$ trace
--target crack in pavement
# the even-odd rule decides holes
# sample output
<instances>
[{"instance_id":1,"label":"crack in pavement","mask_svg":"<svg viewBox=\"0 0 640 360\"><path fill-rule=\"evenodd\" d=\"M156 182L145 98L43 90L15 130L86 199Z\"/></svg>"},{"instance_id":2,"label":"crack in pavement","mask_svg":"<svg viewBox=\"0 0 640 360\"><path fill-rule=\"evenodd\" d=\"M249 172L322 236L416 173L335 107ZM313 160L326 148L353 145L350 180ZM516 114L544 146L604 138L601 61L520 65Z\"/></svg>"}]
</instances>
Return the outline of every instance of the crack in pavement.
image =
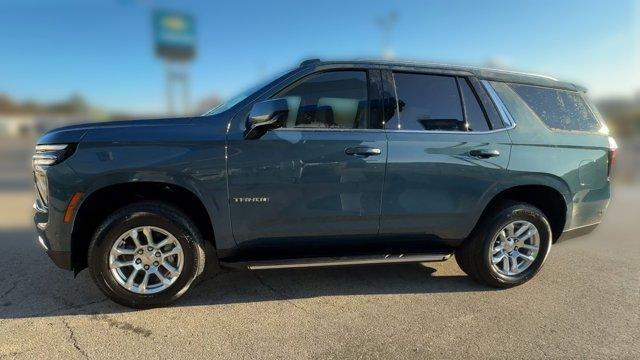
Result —
<instances>
[{"instance_id":1,"label":"crack in pavement","mask_svg":"<svg viewBox=\"0 0 640 360\"><path fill-rule=\"evenodd\" d=\"M74 347L83 357L87 359L89 358L85 351L79 346L73 330L69 325L67 321L63 318L61 320L69 332L69 338L71 342Z\"/></svg>"},{"instance_id":2,"label":"crack in pavement","mask_svg":"<svg viewBox=\"0 0 640 360\"><path fill-rule=\"evenodd\" d=\"M18 282L14 280L10 288L0 295L0 299L4 298L6 296L14 290L16 289Z\"/></svg>"},{"instance_id":3,"label":"crack in pavement","mask_svg":"<svg viewBox=\"0 0 640 360\"><path fill-rule=\"evenodd\" d=\"M314 316L314 314L310 312L305 308L298 305L296 303L286 296L281 292L265 282L263 278L256 272L253 272L255 276L261 284L269 290L274 294L276 295L276 298L278 298L290 304L294 307L302 311L308 315L313 316Z\"/></svg>"},{"instance_id":4,"label":"crack in pavement","mask_svg":"<svg viewBox=\"0 0 640 360\"><path fill-rule=\"evenodd\" d=\"M101 299L103 300L98 300L86 303L80 304L70 305L58 308L33 315L33 317L40 317L54 315L59 312L69 310L78 310L91 305L98 304L100 303L110 301L107 299Z\"/></svg>"}]
</instances>

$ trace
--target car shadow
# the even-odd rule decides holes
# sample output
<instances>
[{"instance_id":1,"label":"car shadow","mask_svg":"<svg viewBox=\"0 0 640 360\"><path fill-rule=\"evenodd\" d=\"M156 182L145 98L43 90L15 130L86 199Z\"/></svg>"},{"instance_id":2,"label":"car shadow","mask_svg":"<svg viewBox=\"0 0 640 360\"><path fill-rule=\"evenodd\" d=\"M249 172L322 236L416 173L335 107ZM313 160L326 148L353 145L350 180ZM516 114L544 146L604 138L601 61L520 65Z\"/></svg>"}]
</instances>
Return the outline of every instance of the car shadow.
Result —
<instances>
[{"instance_id":1,"label":"car shadow","mask_svg":"<svg viewBox=\"0 0 640 360\"><path fill-rule=\"evenodd\" d=\"M206 273L200 283L191 289L186 296L175 303L173 307L215 306L229 304L341 296L407 294L428 294L490 291L491 289L475 283L463 275L438 275L436 269L426 264L395 264L317 268L307 268L249 271L237 271L223 270ZM36 244L33 231L0 231L0 242L12 249L6 262L0 262L0 319L9 319L74 315L101 315L134 311L109 301L92 282L88 271L84 270L74 279L72 273L57 268Z\"/></svg>"}]
</instances>

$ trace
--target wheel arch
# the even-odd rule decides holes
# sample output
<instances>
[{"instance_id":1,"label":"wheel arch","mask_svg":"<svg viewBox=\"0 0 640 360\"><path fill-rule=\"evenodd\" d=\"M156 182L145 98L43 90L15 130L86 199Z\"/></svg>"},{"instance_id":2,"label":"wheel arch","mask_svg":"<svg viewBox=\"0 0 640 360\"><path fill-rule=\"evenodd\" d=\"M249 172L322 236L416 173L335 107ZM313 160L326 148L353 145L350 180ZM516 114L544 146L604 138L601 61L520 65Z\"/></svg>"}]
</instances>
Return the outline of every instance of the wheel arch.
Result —
<instances>
[{"instance_id":1,"label":"wheel arch","mask_svg":"<svg viewBox=\"0 0 640 360\"><path fill-rule=\"evenodd\" d=\"M97 188L84 196L73 219L71 237L71 263L73 270L77 273L86 267L89 244L95 230L106 217L118 209L134 202L152 200L164 202L181 210L194 221L205 241L211 244L215 248L215 236L211 213L196 191L191 190L184 186L173 183L157 181L135 181L131 182L114 183Z\"/></svg>"},{"instance_id":2,"label":"wheel arch","mask_svg":"<svg viewBox=\"0 0 640 360\"><path fill-rule=\"evenodd\" d=\"M482 219L488 216L506 201L512 201L523 202L534 206L544 213L548 220L551 227L554 242L558 239L564 230L567 223L568 214L571 210L571 203L567 196L556 187L549 184L533 183L528 184L514 185L503 189L494 195L484 208L475 225L473 231L475 231Z\"/></svg>"}]
</instances>

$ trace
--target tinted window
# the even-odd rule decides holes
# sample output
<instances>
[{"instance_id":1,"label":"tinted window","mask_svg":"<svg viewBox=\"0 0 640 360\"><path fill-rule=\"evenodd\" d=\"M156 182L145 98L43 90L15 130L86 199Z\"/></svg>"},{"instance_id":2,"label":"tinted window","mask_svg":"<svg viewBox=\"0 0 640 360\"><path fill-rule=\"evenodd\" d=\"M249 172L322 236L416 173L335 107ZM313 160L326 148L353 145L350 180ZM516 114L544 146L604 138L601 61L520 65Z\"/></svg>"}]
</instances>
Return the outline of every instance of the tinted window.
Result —
<instances>
[{"instance_id":1,"label":"tinted window","mask_svg":"<svg viewBox=\"0 0 640 360\"><path fill-rule=\"evenodd\" d=\"M419 74L394 73L398 99L398 106L401 128L407 130L450 131L466 131L462 108L455 77Z\"/></svg>"},{"instance_id":2,"label":"tinted window","mask_svg":"<svg viewBox=\"0 0 640 360\"><path fill-rule=\"evenodd\" d=\"M366 71L341 71L316 74L306 78L301 82L286 90L278 96L287 100L289 107L289 114L286 127L309 128L367 128L367 82Z\"/></svg>"},{"instance_id":3,"label":"tinted window","mask_svg":"<svg viewBox=\"0 0 640 360\"><path fill-rule=\"evenodd\" d=\"M508 84L518 95L548 127L555 129L567 130L590 131L597 131L601 128L601 124L596 118L580 94L575 92L534 86L515 84Z\"/></svg>"},{"instance_id":4,"label":"tinted window","mask_svg":"<svg viewBox=\"0 0 640 360\"><path fill-rule=\"evenodd\" d=\"M397 107L398 103L396 97L396 92L394 80L394 74L390 71L385 71L382 71L383 94L382 92L383 100L383 110L382 127L389 129L399 129L400 125L397 113Z\"/></svg>"},{"instance_id":5,"label":"tinted window","mask_svg":"<svg viewBox=\"0 0 640 360\"><path fill-rule=\"evenodd\" d=\"M471 131L486 131L490 130L486 117L476 95L470 86L467 80L462 78L458 78L463 100L467 120L468 130Z\"/></svg>"}]
</instances>

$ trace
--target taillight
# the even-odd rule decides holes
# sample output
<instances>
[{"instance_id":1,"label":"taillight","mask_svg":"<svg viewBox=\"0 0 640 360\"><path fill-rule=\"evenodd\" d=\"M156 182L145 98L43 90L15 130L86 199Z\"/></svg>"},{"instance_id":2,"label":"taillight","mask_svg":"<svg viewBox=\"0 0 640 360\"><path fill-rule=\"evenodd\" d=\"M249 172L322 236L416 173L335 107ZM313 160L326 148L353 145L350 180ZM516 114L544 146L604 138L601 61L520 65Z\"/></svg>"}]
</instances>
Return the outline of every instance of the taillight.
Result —
<instances>
[{"instance_id":1,"label":"taillight","mask_svg":"<svg viewBox=\"0 0 640 360\"><path fill-rule=\"evenodd\" d=\"M609 141L608 162L608 170L607 174L609 178L611 175L612 170L615 165L617 159L618 151L618 147L616 142L614 138L613 137L609 137Z\"/></svg>"}]
</instances>

